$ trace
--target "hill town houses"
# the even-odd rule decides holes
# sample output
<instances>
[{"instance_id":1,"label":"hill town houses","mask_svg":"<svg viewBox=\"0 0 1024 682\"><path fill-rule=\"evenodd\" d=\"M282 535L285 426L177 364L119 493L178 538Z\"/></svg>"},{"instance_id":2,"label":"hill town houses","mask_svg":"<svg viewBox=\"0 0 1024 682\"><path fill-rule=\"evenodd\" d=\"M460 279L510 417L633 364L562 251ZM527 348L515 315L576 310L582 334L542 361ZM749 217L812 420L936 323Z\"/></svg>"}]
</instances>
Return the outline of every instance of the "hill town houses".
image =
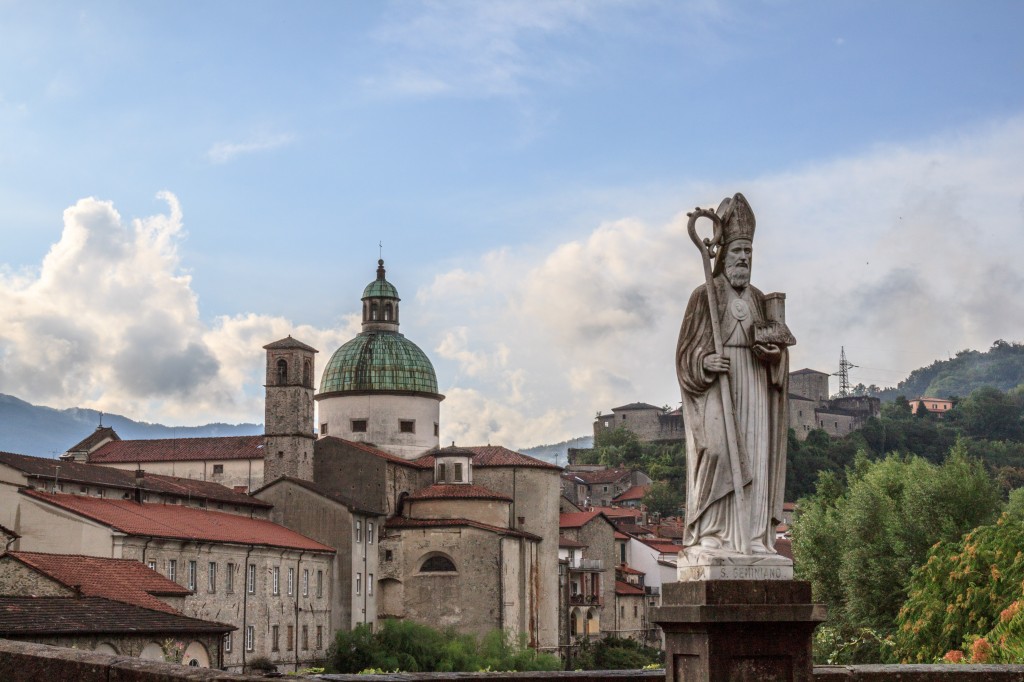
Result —
<instances>
[{"instance_id":1,"label":"hill town houses","mask_svg":"<svg viewBox=\"0 0 1024 682\"><path fill-rule=\"evenodd\" d=\"M100 427L56 460L0 452L0 530L8 550L0 558L0 636L237 671L259 658L291 671L323 660L336 632L400 617L477 635L500 628L544 651L559 652L584 639L615 635L658 646L661 634L647 617L664 583L676 580L679 526L651 522L639 503L648 477L626 471L570 471L498 445L439 445L442 396L430 358L400 331L400 298L381 261L361 296L362 331L331 354L315 389L317 350L290 336L265 345L265 435L259 436L124 441L110 427ZM52 625L54 613L62 613L63 630Z\"/></svg>"}]
</instances>

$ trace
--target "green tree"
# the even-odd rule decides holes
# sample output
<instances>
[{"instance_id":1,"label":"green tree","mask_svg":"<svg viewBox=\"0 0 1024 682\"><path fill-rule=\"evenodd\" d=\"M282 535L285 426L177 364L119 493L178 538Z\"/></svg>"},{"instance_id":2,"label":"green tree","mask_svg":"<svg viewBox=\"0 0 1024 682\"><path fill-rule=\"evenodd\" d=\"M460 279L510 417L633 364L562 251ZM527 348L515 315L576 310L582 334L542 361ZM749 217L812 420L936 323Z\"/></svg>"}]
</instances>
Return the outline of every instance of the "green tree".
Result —
<instances>
[{"instance_id":1,"label":"green tree","mask_svg":"<svg viewBox=\"0 0 1024 682\"><path fill-rule=\"evenodd\" d=\"M1020 402L1016 398L1016 394L1005 393L991 386L984 386L974 391L957 405L950 415L954 423L960 425L966 434L978 439L1019 441L1024 440L1024 427Z\"/></svg>"},{"instance_id":2,"label":"green tree","mask_svg":"<svg viewBox=\"0 0 1024 682\"><path fill-rule=\"evenodd\" d=\"M980 527L968 533L960 540L940 542L930 549L924 563L915 569L909 583L908 597L898 616L898 630L895 636L897 653L904 662L938 662L952 650L960 650L964 659L979 662L1024 663L1024 630L1018 614L1021 610L1022 583L1024 576L1024 521L1007 513L995 524ZM974 643L983 638L988 644L985 660L980 660ZM960 656L950 656L950 660L958 660ZM1019 514L1019 499L1015 505Z\"/></svg>"},{"instance_id":3,"label":"green tree","mask_svg":"<svg viewBox=\"0 0 1024 682\"><path fill-rule=\"evenodd\" d=\"M955 540L968 530L993 519L1000 505L998 489L979 461L969 458L963 443L956 444L941 467L919 457L893 455L873 462L862 451L847 470L847 484L844 490L833 475L821 478L816 495L803 502L793 530L793 548L798 576L811 581L816 599L823 599L830 607L830 626L840 634L835 641L863 639L864 646L844 652L850 662L878 662L887 658L886 647L877 644L892 634L912 569L923 561L930 546L940 540ZM880 638L862 638L864 629L879 633ZM834 654L838 645L832 645L832 652L818 652L823 658Z\"/></svg>"},{"instance_id":4,"label":"green tree","mask_svg":"<svg viewBox=\"0 0 1024 682\"><path fill-rule=\"evenodd\" d=\"M655 512L660 514L664 517L669 516L681 516L685 497L682 489L665 481L656 481L651 484L641 502L647 507L649 512Z\"/></svg>"}]
</instances>

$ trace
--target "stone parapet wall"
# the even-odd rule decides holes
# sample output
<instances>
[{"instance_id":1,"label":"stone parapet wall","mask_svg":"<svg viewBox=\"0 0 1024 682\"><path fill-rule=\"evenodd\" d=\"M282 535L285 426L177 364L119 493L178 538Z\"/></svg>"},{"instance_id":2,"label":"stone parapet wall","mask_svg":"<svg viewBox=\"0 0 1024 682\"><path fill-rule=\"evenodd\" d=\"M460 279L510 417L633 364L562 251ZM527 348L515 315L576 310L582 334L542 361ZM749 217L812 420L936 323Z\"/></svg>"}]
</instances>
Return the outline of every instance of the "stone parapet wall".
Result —
<instances>
[{"instance_id":1,"label":"stone parapet wall","mask_svg":"<svg viewBox=\"0 0 1024 682\"><path fill-rule=\"evenodd\" d=\"M72 649L0 639L0 679L10 682L34 682L38 680L74 680L78 682L250 682L267 678L256 675L244 675L118 656L112 656ZM893 665L819 666L814 669L814 682L1024 682L1024 665L950 665ZM664 670L641 671L631 670L540 673L448 673L375 675L372 682L466 682L470 680L493 682L536 682L558 680L566 682L664 682ZM314 677L288 676L288 680L331 680L337 682L367 682L367 677L358 675L321 675Z\"/></svg>"}]
</instances>

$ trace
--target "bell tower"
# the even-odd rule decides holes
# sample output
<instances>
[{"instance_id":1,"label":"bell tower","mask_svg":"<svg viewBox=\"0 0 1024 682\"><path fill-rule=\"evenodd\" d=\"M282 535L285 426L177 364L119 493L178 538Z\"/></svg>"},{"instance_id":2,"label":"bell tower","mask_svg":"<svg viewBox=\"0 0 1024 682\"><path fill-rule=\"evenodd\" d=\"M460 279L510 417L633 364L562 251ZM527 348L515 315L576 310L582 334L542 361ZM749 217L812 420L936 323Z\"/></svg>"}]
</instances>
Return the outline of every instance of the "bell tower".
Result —
<instances>
[{"instance_id":1,"label":"bell tower","mask_svg":"<svg viewBox=\"0 0 1024 682\"><path fill-rule=\"evenodd\" d=\"M313 382L314 356L317 350L294 339L290 336L262 347L266 350L264 469L263 485L283 476L313 481L313 445L315 441L313 403L314 386Z\"/></svg>"}]
</instances>

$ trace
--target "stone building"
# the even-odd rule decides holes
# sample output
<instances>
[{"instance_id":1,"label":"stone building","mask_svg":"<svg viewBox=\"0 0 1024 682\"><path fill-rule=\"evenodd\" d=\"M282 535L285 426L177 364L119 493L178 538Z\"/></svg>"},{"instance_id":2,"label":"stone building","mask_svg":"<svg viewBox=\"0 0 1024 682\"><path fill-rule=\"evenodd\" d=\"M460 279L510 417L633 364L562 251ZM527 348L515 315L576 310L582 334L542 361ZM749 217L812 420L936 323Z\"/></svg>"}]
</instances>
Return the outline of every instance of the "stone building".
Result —
<instances>
[{"instance_id":1,"label":"stone building","mask_svg":"<svg viewBox=\"0 0 1024 682\"><path fill-rule=\"evenodd\" d=\"M561 493L574 504L585 508L603 506L610 506L613 500L632 488L648 486L652 483L650 477L640 471L619 468L589 467L578 467L571 466L561 476Z\"/></svg>"},{"instance_id":2,"label":"stone building","mask_svg":"<svg viewBox=\"0 0 1024 682\"><path fill-rule=\"evenodd\" d=\"M636 434L639 440L646 442L682 442L685 434L681 409L670 410L645 403L638 402L612 408L611 414L598 414L594 422L593 428L595 440L602 433L620 428L624 428Z\"/></svg>"},{"instance_id":3,"label":"stone building","mask_svg":"<svg viewBox=\"0 0 1024 682\"><path fill-rule=\"evenodd\" d=\"M90 556L134 560L189 590L180 611L187 616L232 625L235 629L223 641L223 665L232 670L240 670L252 657L263 656L283 667L300 667L324 658L332 630L330 604L334 549L267 520L173 504L141 504L135 501L44 492L20 487L18 506L2 508L20 537L13 541L15 550L48 553L72 553Z\"/></svg>"},{"instance_id":4,"label":"stone building","mask_svg":"<svg viewBox=\"0 0 1024 682\"><path fill-rule=\"evenodd\" d=\"M314 423L313 378L314 356L318 351L290 336L265 346L266 358L264 461L263 484L283 476L311 479L313 464Z\"/></svg>"},{"instance_id":5,"label":"stone building","mask_svg":"<svg viewBox=\"0 0 1024 682\"><path fill-rule=\"evenodd\" d=\"M880 416L880 400L874 397L856 396L829 398L828 388L829 374L819 371L805 368L790 373L789 394L789 426L800 440L804 440L812 430L819 429L834 437L842 437L860 428L870 418Z\"/></svg>"},{"instance_id":6,"label":"stone building","mask_svg":"<svg viewBox=\"0 0 1024 682\"><path fill-rule=\"evenodd\" d=\"M617 562L614 537L615 529L611 521L600 511L561 513L559 520L559 527L563 542L572 541L582 546L579 552L566 552L565 558L572 557L568 565L568 631L573 638L590 638L602 636L606 614L605 609L611 609L615 602L615 592L614 567Z\"/></svg>"},{"instance_id":7,"label":"stone building","mask_svg":"<svg viewBox=\"0 0 1024 682\"><path fill-rule=\"evenodd\" d=\"M23 552L9 552L0 556L0 637L156 660L171 659L186 665L207 668L224 666L223 645L233 626L187 617L180 611L190 591L136 561L85 556Z\"/></svg>"},{"instance_id":8,"label":"stone building","mask_svg":"<svg viewBox=\"0 0 1024 682\"><path fill-rule=\"evenodd\" d=\"M239 436L134 440L122 440L108 427L104 427L69 449L60 459L67 461L85 462L125 470L143 469L150 473L218 483L245 492L261 486L264 478L264 436Z\"/></svg>"}]
</instances>

